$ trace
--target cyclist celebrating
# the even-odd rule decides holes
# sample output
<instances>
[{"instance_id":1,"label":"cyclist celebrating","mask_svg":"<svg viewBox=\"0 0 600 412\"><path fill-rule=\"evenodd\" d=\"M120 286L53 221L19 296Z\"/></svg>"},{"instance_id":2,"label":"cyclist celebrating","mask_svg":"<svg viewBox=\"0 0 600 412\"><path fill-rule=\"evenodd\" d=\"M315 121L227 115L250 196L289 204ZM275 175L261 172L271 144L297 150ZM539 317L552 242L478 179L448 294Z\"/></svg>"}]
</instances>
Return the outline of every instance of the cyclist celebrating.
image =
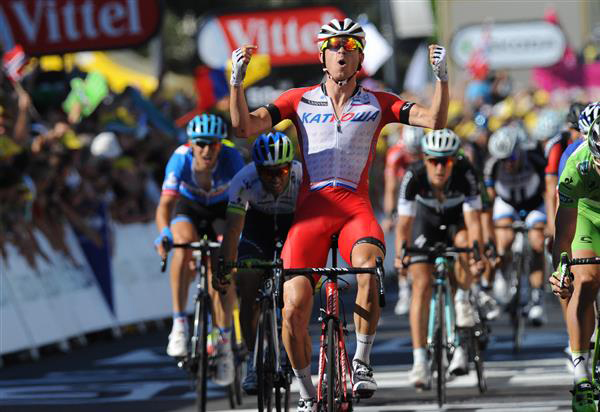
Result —
<instances>
[{"instance_id":1,"label":"cyclist celebrating","mask_svg":"<svg viewBox=\"0 0 600 412\"><path fill-rule=\"evenodd\" d=\"M396 267L401 271L405 271L405 262L401 261L402 246L414 244L419 247L433 246L439 242L462 247L470 247L476 239L481 246L482 242L480 217L481 203L480 188L474 168L464 157L456 157L460 146L460 138L448 128L431 132L422 139L424 159L411 166L405 175L400 188L398 204L398 222L396 228ZM434 263L426 256L411 256L410 269L413 280L412 300L410 314L411 337L413 344L413 366L409 378L412 384L419 388L428 387L430 379L426 348L428 315L432 289ZM455 269L458 287L455 297L456 325L460 327L469 327L475 324L474 311L468 299L473 273L483 270L482 262L469 261L465 256L461 256L462 263L457 262ZM459 346L454 353L449 372L453 374L463 374L467 372L468 357L465 349ZM470 265L470 272L462 269Z\"/></svg>"},{"instance_id":2,"label":"cyclist celebrating","mask_svg":"<svg viewBox=\"0 0 600 412\"><path fill-rule=\"evenodd\" d=\"M274 103L250 113L241 87L245 71L256 46L245 46L233 52L231 107L232 122L238 136L249 136L268 129L283 119L292 119L298 132L303 162L303 180L298 197L295 217L284 246L283 257L285 268L325 266L332 234L339 234L340 252L345 261L356 267L374 267L376 258L384 256L385 250L383 233L373 214L368 195L368 175L380 129L387 123L396 122L437 129L445 126L448 106L448 90L445 48L434 45L430 46L430 61L437 79L431 106L427 108L405 101L390 93L370 91L357 85L356 76L364 59L365 33L359 24L348 18L342 21L335 19L322 26L318 36L319 57L325 73L325 82L315 86L293 89L283 93ZM308 331L315 281L313 277L298 276L290 279L284 285L283 341L300 386L299 411L314 411L317 407L315 400L316 392L310 376L311 342ZM353 392L364 397L370 397L377 388L370 363L370 354L379 317L376 280L371 275L357 275L358 290L354 316L357 338L357 348L353 361Z\"/></svg>"},{"instance_id":3,"label":"cyclist celebrating","mask_svg":"<svg viewBox=\"0 0 600 412\"><path fill-rule=\"evenodd\" d=\"M227 212L226 229L223 237L222 252L226 262L242 261L255 259L264 261L273 259L276 240L285 240L293 218L298 193L302 178L302 167L300 162L294 160L294 148L289 138L281 132L271 132L260 136L254 142L252 152L253 163L248 164L235 175L231 182ZM254 347L257 324L258 307L255 302L262 277L262 272L238 270L236 278L241 296L240 317L243 336L248 348L252 352ZM257 378L252 355L248 360L248 371L242 386L246 393L253 395L257 393Z\"/></svg>"},{"instance_id":4,"label":"cyclist celebrating","mask_svg":"<svg viewBox=\"0 0 600 412\"><path fill-rule=\"evenodd\" d=\"M600 210L598 206L600 201L600 101L587 106L581 113L579 125L591 124L589 128L580 128L586 142L580 145L569 158L561 175L558 188L559 202L555 221L556 230L553 251L553 266L558 267L561 252L566 251L572 258L583 258L600 256ZM550 279L554 293L564 298L570 297L567 309L567 325L574 368L574 383L572 403L572 410L578 412L597 411L588 368L589 354L589 344L594 328L594 314L593 303L600 287L600 267L596 265L580 265L572 268L574 279L571 292L568 282L565 289L561 290L557 272Z\"/></svg>"},{"instance_id":5,"label":"cyclist celebrating","mask_svg":"<svg viewBox=\"0 0 600 412\"><path fill-rule=\"evenodd\" d=\"M544 226L546 219L544 200L545 187L544 182L546 162L540 149L536 146L531 150L521 150L519 139L519 128L512 126L505 126L493 133L488 144L489 151L492 157L485 164L484 178L488 193L493 202L493 218L495 225L501 227L495 230L501 271L506 274L511 260L511 246L515 236L514 230L510 227L515 220L524 219L529 230L528 236L533 252L530 277L531 299L529 303L528 317L533 326L541 326L545 321L543 301L543 270Z\"/></svg>"},{"instance_id":6,"label":"cyclist celebrating","mask_svg":"<svg viewBox=\"0 0 600 412\"><path fill-rule=\"evenodd\" d=\"M222 117L212 114L203 114L194 117L187 125L188 143L178 147L171 157L167 165L160 199L156 213L156 224L160 233L154 243L160 256L164 258L167 252L162 245L165 240L168 244L193 242L206 235L212 240L216 240L216 234L212 226L213 221L218 218L224 218L228 199L228 189L231 178L244 166L243 159L236 149L222 145L221 140L227 136L227 126ZM188 330L186 308L188 297L188 289L193 276L188 266L191 256L191 250L178 248L174 250L170 268L170 274L173 310L173 324L166 353L173 357L182 357L187 354ZM223 306L232 305L234 297L232 293L221 297L211 288L210 292L213 304L214 324L221 331L217 347L218 360L215 382L221 385L228 385L233 381L234 368L230 342L231 336L231 316L224 316Z\"/></svg>"}]
</instances>

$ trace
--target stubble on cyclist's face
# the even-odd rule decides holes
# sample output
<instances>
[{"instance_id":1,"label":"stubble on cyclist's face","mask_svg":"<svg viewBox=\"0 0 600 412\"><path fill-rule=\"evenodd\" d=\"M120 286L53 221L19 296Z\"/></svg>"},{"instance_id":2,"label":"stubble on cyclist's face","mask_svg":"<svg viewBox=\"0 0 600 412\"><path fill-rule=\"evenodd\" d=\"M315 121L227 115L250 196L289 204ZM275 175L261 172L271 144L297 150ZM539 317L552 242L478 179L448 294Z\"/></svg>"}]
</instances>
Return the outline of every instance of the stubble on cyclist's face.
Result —
<instances>
[{"instance_id":1,"label":"stubble on cyclist's face","mask_svg":"<svg viewBox=\"0 0 600 412\"><path fill-rule=\"evenodd\" d=\"M357 50L351 51L347 51L341 46L336 52L328 49L325 50L325 54L320 55L325 58L325 66L330 76L336 81L342 81L347 79L355 73L359 64L365 56Z\"/></svg>"},{"instance_id":2,"label":"stubble on cyclist's face","mask_svg":"<svg viewBox=\"0 0 600 412\"><path fill-rule=\"evenodd\" d=\"M199 172L202 172L212 170L216 165L221 148L221 143L211 145L207 145L203 147L199 147L198 145L192 144L192 148L194 159L194 169Z\"/></svg>"}]
</instances>

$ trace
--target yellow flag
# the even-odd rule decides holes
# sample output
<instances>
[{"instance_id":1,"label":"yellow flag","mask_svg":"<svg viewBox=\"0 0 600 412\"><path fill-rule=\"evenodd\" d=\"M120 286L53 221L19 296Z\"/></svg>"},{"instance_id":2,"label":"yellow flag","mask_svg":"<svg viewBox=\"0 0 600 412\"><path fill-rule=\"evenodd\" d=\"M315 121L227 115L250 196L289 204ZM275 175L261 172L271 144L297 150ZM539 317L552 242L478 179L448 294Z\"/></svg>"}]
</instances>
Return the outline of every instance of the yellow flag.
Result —
<instances>
[{"instance_id":1,"label":"yellow flag","mask_svg":"<svg viewBox=\"0 0 600 412\"><path fill-rule=\"evenodd\" d=\"M256 54L252 56L252 57L248 66L243 84L245 88L253 84L266 77L270 74L271 65L270 64L270 56L266 54ZM231 75L231 71L232 63L229 58L226 65L226 79L230 79Z\"/></svg>"}]
</instances>

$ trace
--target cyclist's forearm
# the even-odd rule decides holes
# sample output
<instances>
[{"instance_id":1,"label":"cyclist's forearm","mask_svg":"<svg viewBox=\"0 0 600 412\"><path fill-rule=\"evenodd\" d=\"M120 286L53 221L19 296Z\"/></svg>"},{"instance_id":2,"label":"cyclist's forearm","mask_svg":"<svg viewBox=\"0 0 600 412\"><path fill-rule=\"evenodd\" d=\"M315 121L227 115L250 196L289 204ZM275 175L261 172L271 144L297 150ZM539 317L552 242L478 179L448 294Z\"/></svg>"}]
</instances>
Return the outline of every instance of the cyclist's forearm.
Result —
<instances>
[{"instance_id":1,"label":"cyclist's forearm","mask_svg":"<svg viewBox=\"0 0 600 412\"><path fill-rule=\"evenodd\" d=\"M469 245L473 245L474 240L475 242L477 240L480 250L483 244L482 235L481 218L481 214L479 210L474 210L470 211L464 212L464 219L468 237Z\"/></svg>"},{"instance_id":2,"label":"cyclist's forearm","mask_svg":"<svg viewBox=\"0 0 600 412\"><path fill-rule=\"evenodd\" d=\"M564 208L559 207L556 214L555 227L556 227L555 234L556 236L553 244L552 257L553 268L557 267L559 263L561 252L567 252L571 258L571 243L573 239L577 222L577 208Z\"/></svg>"},{"instance_id":3,"label":"cyclist's forearm","mask_svg":"<svg viewBox=\"0 0 600 412\"><path fill-rule=\"evenodd\" d=\"M396 256L398 257L401 255L402 247L405 242L408 247L411 242L410 235L412 231L412 226L414 217L410 216L403 216L398 216L398 222L396 226L396 233L395 231L396 238L396 242L395 246L396 250Z\"/></svg>"},{"instance_id":4,"label":"cyclist's forearm","mask_svg":"<svg viewBox=\"0 0 600 412\"><path fill-rule=\"evenodd\" d=\"M221 247L221 254L224 258L226 262L231 262L237 260L237 254L238 242L244 226L245 216L237 214L229 211L227 214L226 226Z\"/></svg>"},{"instance_id":5,"label":"cyclist's forearm","mask_svg":"<svg viewBox=\"0 0 600 412\"><path fill-rule=\"evenodd\" d=\"M449 101L449 91L448 82L437 80L435 83L435 87L431 105L430 108L430 112L434 120L433 129L440 129L446 127L448 113Z\"/></svg>"},{"instance_id":6,"label":"cyclist's forearm","mask_svg":"<svg viewBox=\"0 0 600 412\"><path fill-rule=\"evenodd\" d=\"M165 227L169 227L172 213L175 203L175 198L172 196L167 196L163 195L160 199L159 203L156 210L155 219L156 224L159 234Z\"/></svg>"},{"instance_id":7,"label":"cyclist's forearm","mask_svg":"<svg viewBox=\"0 0 600 412\"><path fill-rule=\"evenodd\" d=\"M384 209L385 217L391 218L395 208L396 183L396 176L386 176L384 184L384 203L383 205Z\"/></svg>"},{"instance_id":8,"label":"cyclist's forearm","mask_svg":"<svg viewBox=\"0 0 600 412\"><path fill-rule=\"evenodd\" d=\"M230 113L233 131L236 136L241 138L249 136L248 129L250 121L250 115L242 84L239 86L231 86L230 107Z\"/></svg>"}]
</instances>

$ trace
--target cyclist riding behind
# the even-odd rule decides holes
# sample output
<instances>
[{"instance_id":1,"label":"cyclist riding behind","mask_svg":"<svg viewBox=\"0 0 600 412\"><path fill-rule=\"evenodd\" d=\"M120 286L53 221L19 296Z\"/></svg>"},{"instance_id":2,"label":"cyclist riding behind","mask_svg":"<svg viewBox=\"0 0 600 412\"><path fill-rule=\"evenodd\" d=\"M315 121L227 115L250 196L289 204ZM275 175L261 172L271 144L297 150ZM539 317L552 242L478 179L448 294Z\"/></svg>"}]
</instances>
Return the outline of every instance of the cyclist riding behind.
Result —
<instances>
[{"instance_id":1,"label":"cyclist riding behind","mask_svg":"<svg viewBox=\"0 0 600 412\"><path fill-rule=\"evenodd\" d=\"M561 175L558 188L559 200L555 223L556 230L553 251L553 265L557 269L561 253L566 252L573 258L600 257L600 101L590 104L581 112L579 126L586 142L579 146L569 158ZM565 299L570 297L567 308L567 326L574 369L572 397L572 410L578 412L591 412L597 410L589 370L589 344L594 328L594 311L593 304L600 287L600 265L582 265L571 268L575 278L572 283L567 279L564 289L560 288L560 275L557 270L550 279L554 293ZM585 124L590 124L590 128L585 128Z\"/></svg>"},{"instance_id":2,"label":"cyclist riding behind","mask_svg":"<svg viewBox=\"0 0 600 412\"><path fill-rule=\"evenodd\" d=\"M364 59L365 33L359 24L346 17L342 22L335 19L322 27L318 36L319 57L325 73L325 81L315 86L293 89L283 93L274 103L250 113L241 87L245 70L257 46L245 46L233 52L231 107L232 122L239 136L246 137L267 130L284 119L292 120L298 132L303 164L303 181L298 198L295 218L284 246L283 257L285 267L323 267L326 263L332 234L339 234L339 250L345 261L356 267L375 267L376 257L383 257L385 252L383 232L374 216L368 195L368 175L380 130L387 123L396 122L437 129L445 126L448 106L448 90L445 48L435 45L430 46L430 61L437 79L431 106L427 108L403 100L391 93L371 91L357 85L356 76ZM286 281L284 286L283 341L300 387L299 411L316 411L316 390L311 380L310 367L312 347L308 331L316 277L296 276ZM357 347L353 362L353 392L363 397L371 397L377 387L370 362L370 354L380 313L376 279L369 274L357 275L358 289L354 317L356 327Z\"/></svg>"},{"instance_id":3,"label":"cyclist riding behind","mask_svg":"<svg viewBox=\"0 0 600 412\"><path fill-rule=\"evenodd\" d=\"M413 282L411 309L409 317L413 347L413 366L408 380L417 388L427 388L430 381L430 370L428 365L426 348L428 315L433 283L434 262L427 256L412 256L401 261L402 246L432 247L439 242L458 247L470 247L476 239L482 245L480 216L481 202L480 189L474 168L466 158L456 156L460 146L460 138L448 128L428 133L422 140L424 159L412 165L406 173L400 187L398 203L398 222L396 228L396 254L395 265L399 271L406 271L405 264L409 264ZM454 273L458 287L455 296L456 326L469 327L475 324L474 310L469 301L469 292L474 274L482 270L484 264L462 254L456 262ZM467 373L468 358L465 348L459 346L455 351L449 369L449 373L458 375Z\"/></svg>"},{"instance_id":4,"label":"cyclist riding behind","mask_svg":"<svg viewBox=\"0 0 600 412\"><path fill-rule=\"evenodd\" d=\"M424 135L423 129L409 126L402 126L401 133L402 138L395 144L389 148L386 154L384 174L384 218L381 223L382 229L385 233L391 231L395 225L396 217L396 204L398 197L398 187L407 168L421 157L421 140ZM398 274L398 300L394 309L395 314L400 315L404 315L408 312L410 305L410 286L408 278Z\"/></svg>"},{"instance_id":5,"label":"cyclist riding behind","mask_svg":"<svg viewBox=\"0 0 600 412\"><path fill-rule=\"evenodd\" d=\"M514 221L523 219L529 229L528 238L532 249L531 272L528 280L532 288L530 301L528 305L528 318L533 325L540 326L545 322L545 316L543 302L543 269L544 227L546 220L544 200L544 170L546 162L538 145L532 146L531 150L522 150L518 126L504 126L493 133L488 144L491 157L485 165L484 177L489 196L493 201L493 218L495 225L502 227L496 229L497 248L500 259L499 269L503 274L507 274L512 261L511 246L515 236L514 230L510 227Z\"/></svg>"},{"instance_id":6,"label":"cyclist riding behind","mask_svg":"<svg viewBox=\"0 0 600 412\"><path fill-rule=\"evenodd\" d=\"M237 149L222 145L222 139L227 136L227 125L222 117L212 114L201 114L193 118L187 126L188 143L178 147L172 155L167 165L160 199L156 212L156 224L160 233L154 243L159 255L164 258L168 251L163 246L164 240L169 244L194 242L206 235L211 240L216 240L216 234L212 225L215 219L224 218L228 199L228 190L231 179L244 165L243 159ZM191 250L175 248L170 268L170 278L173 313L173 324L167 348L167 355L174 357L184 357L188 351L188 329L186 308L188 300L188 290L194 275L188 264L191 258ZM234 368L230 342L231 338L231 316L225 316L224 307L233 307L235 294L220 295L208 283L213 306L213 325L219 329L220 335L217 345L217 366L215 382L221 385L228 385L233 381Z\"/></svg>"},{"instance_id":7,"label":"cyclist riding behind","mask_svg":"<svg viewBox=\"0 0 600 412\"><path fill-rule=\"evenodd\" d=\"M247 165L237 173L231 181L225 233L223 237L221 252L226 262L269 261L274 257L275 245L276 240L284 241L293 219L299 187L302 180L302 167L300 162L294 160L294 147L290 139L282 132L271 132L259 136L253 144L252 153L253 162ZM261 285L263 271L239 269L236 274L236 282L239 286L240 296L240 320L244 339L249 350L253 353L258 317L257 292ZM252 395L257 394L257 378L252 356L248 360L247 376L241 385L247 394Z\"/></svg>"}]
</instances>

